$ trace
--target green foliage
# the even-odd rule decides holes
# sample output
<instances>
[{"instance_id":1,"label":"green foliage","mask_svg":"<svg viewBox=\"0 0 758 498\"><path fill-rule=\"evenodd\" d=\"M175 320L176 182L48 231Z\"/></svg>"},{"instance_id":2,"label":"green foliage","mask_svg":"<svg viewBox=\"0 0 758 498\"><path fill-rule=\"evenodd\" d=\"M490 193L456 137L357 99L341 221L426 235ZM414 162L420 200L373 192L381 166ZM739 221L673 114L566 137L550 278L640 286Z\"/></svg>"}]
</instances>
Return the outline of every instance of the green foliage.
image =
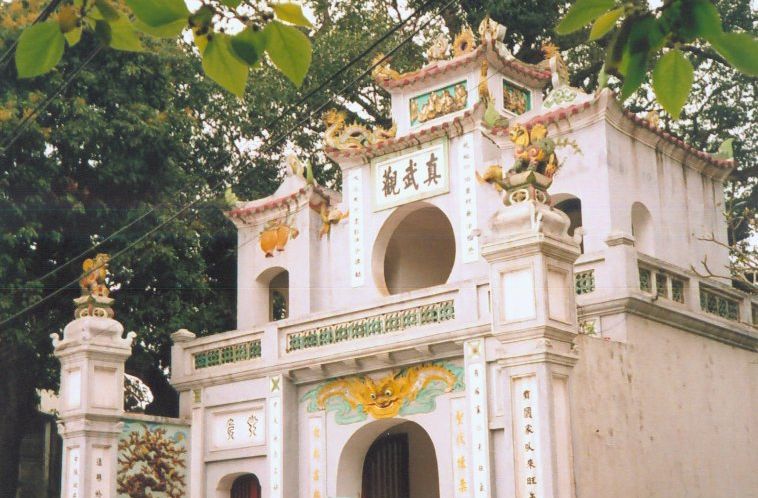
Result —
<instances>
[{"instance_id":1,"label":"green foliage","mask_svg":"<svg viewBox=\"0 0 758 498\"><path fill-rule=\"evenodd\" d=\"M694 79L694 68L688 59L679 50L675 49L669 51L660 58L653 72L652 84L659 103L674 119L678 119L681 111L686 101Z\"/></svg>"},{"instance_id":2,"label":"green foliage","mask_svg":"<svg viewBox=\"0 0 758 498\"><path fill-rule=\"evenodd\" d=\"M206 74L223 87L239 97L244 95L249 69L246 63L236 55L232 48L230 37L224 33L213 34L204 50L202 62L203 68Z\"/></svg>"},{"instance_id":3,"label":"green foliage","mask_svg":"<svg viewBox=\"0 0 758 498\"><path fill-rule=\"evenodd\" d=\"M48 21L31 26L19 38L16 54L16 67L20 78L29 78L43 74L52 69L61 60L64 50L65 40L57 22L53 21Z\"/></svg>"},{"instance_id":4,"label":"green foliage","mask_svg":"<svg viewBox=\"0 0 758 498\"><path fill-rule=\"evenodd\" d=\"M281 23L277 21L271 21L264 30L266 42L267 52L274 65L298 87L302 84L311 62L312 56L312 49L305 35L296 28Z\"/></svg>"},{"instance_id":5,"label":"green foliage","mask_svg":"<svg viewBox=\"0 0 758 498\"><path fill-rule=\"evenodd\" d=\"M614 6L614 0L577 0L569 10L566 15L556 28L556 32L562 35L571 33L580 29L590 22L596 19Z\"/></svg>"},{"instance_id":6,"label":"green foliage","mask_svg":"<svg viewBox=\"0 0 758 498\"><path fill-rule=\"evenodd\" d=\"M635 3L626 3L619 6L612 0L577 0L555 29L558 34L568 34L579 30L597 18L590 32L590 40L597 40L611 32L616 32L608 47L604 70L623 79L621 98L625 100L635 93L645 80L648 70L648 64L666 47L673 49L662 56L656 65L653 76L653 88L662 107L673 116L678 117L692 88L693 72L692 65L678 47L689 43L710 44L724 59L741 72L753 76L758 75L758 41L751 34L743 32L724 32L719 12L710 0L671 0L653 12ZM616 29L616 23L622 18L621 26Z\"/></svg>"},{"instance_id":7,"label":"green foliage","mask_svg":"<svg viewBox=\"0 0 758 498\"><path fill-rule=\"evenodd\" d=\"M309 38L296 27L313 28L312 24L304 15L300 6L294 3L274 3L266 7L258 6L251 15L249 3L242 6L240 0L209 0L202 3L194 13L189 11L184 0L125 0L124 13L109 0L80 0L75 5L65 4L59 9L57 22L53 20L27 27L15 56L19 77L28 78L45 74L57 65L63 55L66 39L71 47L78 43L83 29L93 32L100 43L120 51L141 52L144 48L137 31L156 38L176 38L186 29L191 29L207 75L221 86L239 97L243 96L249 69L257 64L267 52L271 62L298 87L302 84L312 59L312 48ZM242 31L230 40L226 32L229 18L243 24Z\"/></svg>"}]
</instances>

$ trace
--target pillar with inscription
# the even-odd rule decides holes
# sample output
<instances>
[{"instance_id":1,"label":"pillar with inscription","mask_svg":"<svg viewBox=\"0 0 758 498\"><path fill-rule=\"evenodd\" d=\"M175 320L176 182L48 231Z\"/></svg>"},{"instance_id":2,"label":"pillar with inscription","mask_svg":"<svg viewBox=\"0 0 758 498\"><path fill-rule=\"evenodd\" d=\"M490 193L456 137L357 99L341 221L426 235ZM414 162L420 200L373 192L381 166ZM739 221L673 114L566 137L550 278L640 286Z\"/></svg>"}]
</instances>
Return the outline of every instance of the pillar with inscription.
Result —
<instances>
[{"instance_id":1,"label":"pillar with inscription","mask_svg":"<svg viewBox=\"0 0 758 498\"><path fill-rule=\"evenodd\" d=\"M118 441L122 423L123 403L124 363L131 353L131 344L135 334L131 331L124 339L122 325L113 318L112 303L105 282L108 255L100 254L95 258L84 262L84 275L81 280L82 296L74 300L76 306L75 319L65 327L62 340L57 334L51 334L56 356L61 362L61 401L59 419L59 431L63 439L63 459L61 497L66 498L113 498L117 497L116 488Z\"/></svg>"},{"instance_id":2,"label":"pillar with inscription","mask_svg":"<svg viewBox=\"0 0 758 498\"><path fill-rule=\"evenodd\" d=\"M573 264L580 253L579 244L568 235L569 219L563 212L549 207L547 191L551 179L536 172L528 171L505 178L505 207L496 214L492 222L492 236L483 244L482 255L490 265L490 280L492 296L492 332L498 343L494 360L499 364L502 375L497 381L502 383L506 437L510 436L512 455L497 457L498 465L513 465L514 469L501 469L500 475L513 475L515 498L574 498L574 493L569 400L568 389L571 370L577 359L573 343L577 330L574 288Z\"/></svg>"}]
</instances>

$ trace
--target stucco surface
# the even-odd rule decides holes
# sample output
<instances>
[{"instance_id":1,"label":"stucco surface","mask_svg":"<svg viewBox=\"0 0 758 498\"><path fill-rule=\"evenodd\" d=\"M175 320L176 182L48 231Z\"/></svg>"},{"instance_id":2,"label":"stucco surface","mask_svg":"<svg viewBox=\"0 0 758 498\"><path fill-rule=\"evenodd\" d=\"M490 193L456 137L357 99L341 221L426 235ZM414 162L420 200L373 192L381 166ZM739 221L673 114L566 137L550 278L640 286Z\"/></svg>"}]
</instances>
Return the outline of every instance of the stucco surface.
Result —
<instances>
[{"instance_id":1,"label":"stucco surface","mask_svg":"<svg viewBox=\"0 0 758 498\"><path fill-rule=\"evenodd\" d=\"M577 338L581 352L571 380L573 438L577 497L619 496L624 497L750 498L758 496L758 475L755 471L758 461L756 404L758 361L756 354L726 345L632 315L628 320L628 340L626 344L582 336Z\"/></svg>"}]
</instances>

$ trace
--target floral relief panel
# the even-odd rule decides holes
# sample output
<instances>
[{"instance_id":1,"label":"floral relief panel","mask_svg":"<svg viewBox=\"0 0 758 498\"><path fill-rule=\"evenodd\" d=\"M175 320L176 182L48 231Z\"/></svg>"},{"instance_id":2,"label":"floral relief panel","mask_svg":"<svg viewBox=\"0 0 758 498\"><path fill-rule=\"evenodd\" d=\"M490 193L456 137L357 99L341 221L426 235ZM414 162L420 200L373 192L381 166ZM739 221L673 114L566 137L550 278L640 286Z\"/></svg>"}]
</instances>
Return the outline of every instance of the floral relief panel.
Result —
<instances>
[{"instance_id":1,"label":"floral relief panel","mask_svg":"<svg viewBox=\"0 0 758 498\"><path fill-rule=\"evenodd\" d=\"M411 98L409 102L410 120L410 126L413 127L434 119L466 108L468 104L468 99L467 82L464 80L439 89L416 96Z\"/></svg>"},{"instance_id":2,"label":"floral relief panel","mask_svg":"<svg viewBox=\"0 0 758 498\"><path fill-rule=\"evenodd\" d=\"M187 495L188 468L188 441L189 427L180 425L167 424L136 420L125 420L118 444L117 492L119 498L179 498Z\"/></svg>"}]
</instances>

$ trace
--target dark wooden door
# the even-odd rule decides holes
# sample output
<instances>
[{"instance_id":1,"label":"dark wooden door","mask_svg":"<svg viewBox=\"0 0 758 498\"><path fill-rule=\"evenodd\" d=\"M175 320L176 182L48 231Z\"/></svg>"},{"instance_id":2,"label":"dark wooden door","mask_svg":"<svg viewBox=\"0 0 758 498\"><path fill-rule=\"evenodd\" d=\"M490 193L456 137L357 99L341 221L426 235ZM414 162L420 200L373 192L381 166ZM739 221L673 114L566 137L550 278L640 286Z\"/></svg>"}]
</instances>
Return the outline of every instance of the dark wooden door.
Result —
<instances>
[{"instance_id":1,"label":"dark wooden door","mask_svg":"<svg viewBox=\"0 0 758 498\"><path fill-rule=\"evenodd\" d=\"M407 434L381 435L372 445L367 453L364 462L362 480L362 498L409 498L408 447L408 441Z\"/></svg>"},{"instance_id":2,"label":"dark wooden door","mask_svg":"<svg viewBox=\"0 0 758 498\"><path fill-rule=\"evenodd\" d=\"M259 481L255 475L250 474L244 476L238 477L234 482L231 489L231 498L261 498L261 489Z\"/></svg>"}]
</instances>

